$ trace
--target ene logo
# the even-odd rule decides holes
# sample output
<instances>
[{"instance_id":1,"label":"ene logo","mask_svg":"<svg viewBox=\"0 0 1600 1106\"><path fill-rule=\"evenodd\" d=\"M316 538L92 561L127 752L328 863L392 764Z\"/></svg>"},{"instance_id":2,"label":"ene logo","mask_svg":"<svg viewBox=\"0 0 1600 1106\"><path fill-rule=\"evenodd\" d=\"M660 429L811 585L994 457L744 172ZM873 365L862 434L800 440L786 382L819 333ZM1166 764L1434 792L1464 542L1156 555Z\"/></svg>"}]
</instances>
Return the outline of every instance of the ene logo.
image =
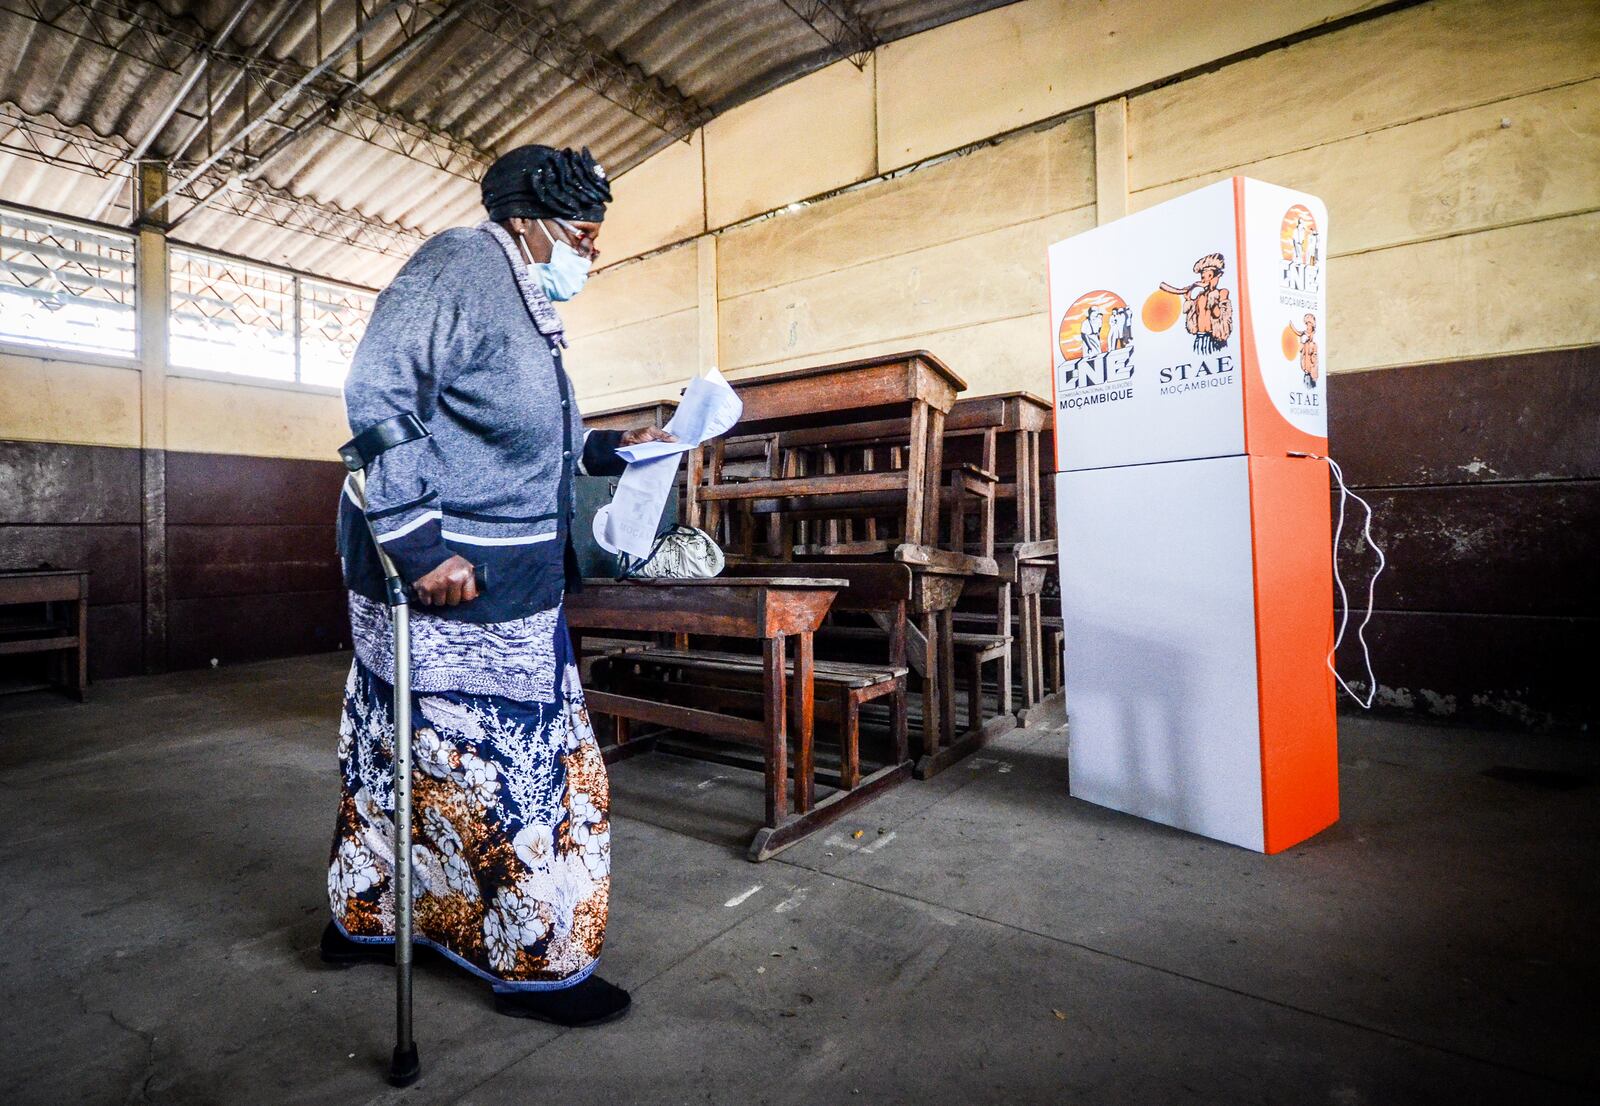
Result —
<instances>
[{"instance_id":1,"label":"ene logo","mask_svg":"<svg viewBox=\"0 0 1600 1106\"><path fill-rule=\"evenodd\" d=\"M1286 211L1281 222L1280 233L1281 256L1280 285L1287 290L1315 293L1321 291L1322 277L1322 248L1320 232L1313 215L1305 205L1296 204Z\"/></svg>"},{"instance_id":2,"label":"ene logo","mask_svg":"<svg viewBox=\"0 0 1600 1106\"><path fill-rule=\"evenodd\" d=\"M1064 313L1058 329L1058 342L1061 358L1057 365L1057 392L1072 392L1130 380L1134 374L1131 310L1121 296L1109 291L1097 290L1079 296Z\"/></svg>"}]
</instances>

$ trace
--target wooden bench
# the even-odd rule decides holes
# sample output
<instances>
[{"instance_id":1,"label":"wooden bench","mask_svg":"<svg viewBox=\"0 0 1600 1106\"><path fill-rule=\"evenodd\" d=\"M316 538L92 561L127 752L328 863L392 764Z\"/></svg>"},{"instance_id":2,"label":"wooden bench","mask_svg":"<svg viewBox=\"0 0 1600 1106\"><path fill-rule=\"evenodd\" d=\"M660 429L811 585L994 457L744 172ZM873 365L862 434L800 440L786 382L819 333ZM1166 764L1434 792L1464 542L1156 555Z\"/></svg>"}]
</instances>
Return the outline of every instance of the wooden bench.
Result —
<instances>
[{"instance_id":1,"label":"wooden bench","mask_svg":"<svg viewBox=\"0 0 1600 1106\"><path fill-rule=\"evenodd\" d=\"M1012 639L1009 635L958 631L951 636L958 664L967 674L968 730L976 730L982 726L982 671L985 664L996 663L997 713L1010 714L1011 687L1010 654ZM871 627L826 625L817 632L818 641L868 641L882 639L882 631Z\"/></svg>"},{"instance_id":2,"label":"wooden bench","mask_svg":"<svg viewBox=\"0 0 1600 1106\"><path fill-rule=\"evenodd\" d=\"M830 689L827 696L818 695L817 707L823 718L838 725L841 766L837 785L848 791L860 784L859 739L860 705L875 700L888 698L893 761L897 765L909 762L907 691L907 613L912 594L913 570L900 563L833 561L824 566L808 566L849 583L835 597L831 611L869 615L880 624L873 639L886 643L883 662L872 661L852 671L835 659L814 661L815 682ZM785 578L807 567L790 564L736 560L727 569L729 574L747 578ZM833 676L824 674L824 663L828 665Z\"/></svg>"},{"instance_id":3,"label":"wooden bench","mask_svg":"<svg viewBox=\"0 0 1600 1106\"><path fill-rule=\"evenodd\" d=\"M791 575L760 577L734 575L692 580L586 580L584 590L568 594L564 607L576 652L582 657L586 634L636 633L707 636L760 642L762 661L759 719L718 710L683 706L646 696L632 696L598 686L584 690L590 712L613 720L615 742L602 748L607 764L654 749L658 741L656 734L635 739L627 732L629 722L695 733L760 750L754 766L764 776L765 816L748 849L750 860L764 860L817 831L910 776L911 766L905 761L874 772L853 789L838 791L817 802L814 784L814 636L839 592L849 590L849 581L837 576L798 577ZM791 814L789 756L792 737L794 749L793 805ZM794 645L792 666L785 655L790 638Z\"/></svg>"},{"instance_id":4,"label":"wooden bench","mask_svg":"<svg viewBox=\"0 0 1600 1106\"><path fill-rule=\"evenodd\" d=\"M648 693L692 707L714 699L720 706L760 709L763 662L760 656L711 650L656 649L647 647L608 658L603 667L605 685L630 694ZM814 661L815 718L838 725L840 737L840 766L837 785L847 791L860 783L860 705L891 695L903 698L907 667L818 659ZM675 684L667 679L652 678L652 672L694 676L693 681ZM792 677L794 666L791 660L787 670Z\"/></svg>"},{"instance_id":5,"label":"wooden bench","mask_svg":"<svg viewBox=\"0 0 1600 1106\"><path fill-rule=\"evenodd\" d=\"M1045 638L1045 680L1047 693L1060 692L1064 687L1063 657L1064 639L1063 619L1058 616L1041 616L1040 620Z\"/></svg>"},{"instance_id":6,"label":"wooden bench","mask_svg":"<svg viewBox=\"0 0 1600 1106\"><path fill-rule=\"evenodd\" d=\"M591 635L585 635L582 640L583 644L582 656L580 662L580 677L586 687L590 682L593 662L603 658L613 657L630 652L647 650L655 647L656 642L632 637L611 637Z\"/></svg>"},{"instance_id":7,"label":"wooden bench","mask_svg":"<svg viewBox=\"0 0 1600 1106\"><path fill-rule=\"evenodd\" d=\"M39 607L42 615L14 611L0 615L0 656L53 653L62 657L59 668L65 690L83 702L87 683L87 646L88 572L79 570L32 569L0 571L0 607ZM31 690L54 685L34 682L5 688L11 691Z\"/></svg>"}]
</instances>

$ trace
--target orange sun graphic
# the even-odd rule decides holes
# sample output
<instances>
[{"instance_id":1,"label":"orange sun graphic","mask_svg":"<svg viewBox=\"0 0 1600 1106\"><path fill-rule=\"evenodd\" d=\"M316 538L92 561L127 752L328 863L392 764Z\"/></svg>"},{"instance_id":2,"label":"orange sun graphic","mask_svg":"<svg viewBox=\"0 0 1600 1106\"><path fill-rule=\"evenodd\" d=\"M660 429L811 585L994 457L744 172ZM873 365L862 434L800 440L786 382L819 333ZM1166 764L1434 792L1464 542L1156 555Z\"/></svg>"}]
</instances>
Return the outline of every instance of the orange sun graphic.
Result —
<instances>
[{"instance_id":1,"label":"orange sun graphic","mask_svg":"<svg viewBox=\"0 0 1600 1106\"><path fill-rule=\"evenodd\" d=\"M1102 290L1087 292L1075 300L1068 309L1063 317L1058 334L1058 343L1063 357L1068 361L1075 361L1084 355L1081 337L1083 324L1091 308L1099 307L1102 311L1099 332L1103 350L1109 330L1110 315L1113 310L1127 307L1125 301L1113 292Z\"/></svg>"},{"instance_id":2,"label":"orange sun graphic","mask_svg":"<svg viewBox=\"0 0 1600 1106\"><path fill-rule=\"evenodd\" d=\"M1283 355L1286 360L1294 361L1298 356L1300 351L1300 338L1293 325L1286 325L1281 336L1281 346Z\"/></svg>"},{"instance_id":3,"label":"orange sun graphic","mask_svg":"<svg viewBox=\"0 0 1600 1106\"><path fill-rule=\"evenodd\" d=\"M1283 261L1295 261L1295 241L1297 229L1303 225L1302 234L1316 234L1318 229L1314 216L1305 205L1295 204L1285 212L1280 228L1280 245Z\"/></svg>"},{"instance_id":4,"label":"orange sun graphic","mask_svg":"<svg viewBox=\"0 0 1600 1106\"><path fill-rule=\"evenodd\" d=\"M1182 306L1182 297L1162 290L1157 290L1146 299L1141 312L1141 319L1146 328L1154 332L1161 332L1170 328L1180 317Z\"/></svg>"}]
</instances>

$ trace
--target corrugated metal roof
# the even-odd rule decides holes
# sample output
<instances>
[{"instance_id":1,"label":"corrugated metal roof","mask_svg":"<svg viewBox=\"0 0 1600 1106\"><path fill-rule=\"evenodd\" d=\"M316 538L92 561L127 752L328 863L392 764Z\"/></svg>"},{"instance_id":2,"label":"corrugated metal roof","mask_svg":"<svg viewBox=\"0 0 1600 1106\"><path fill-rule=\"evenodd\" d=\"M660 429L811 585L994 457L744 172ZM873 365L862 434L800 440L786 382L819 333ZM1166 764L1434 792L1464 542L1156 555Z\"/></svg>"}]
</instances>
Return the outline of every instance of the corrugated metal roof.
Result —
<instances>
[{"instance_id":1,"label":"corrugated metal roof","mask_svg":"<svg viewBox=\"0 0 1600 1106\"><path fill-rule=\"evenodd\" d=\"M594 90L595 79L574 80L571 67L556 68L505 42L518 20L553 20L583 44L585 56L604 56L702 120L836 60L840 52L796 12L809 12L829 30L856 12L883 42L1008 2L1004 0L644 0L553 0L422 0L399 7L414 30L459 7L455 20L364 90L366 99L309 131L260 170L261 182L275 191L316 202L338 223L340 210L403 230L386 254L290 228L270 211L239 215L250 204L213 204L181 220L175 238L366 285L384 283L418 233L425 234L480 218L476 184L482 158L528 142L589 146L609 168L624 170L673 140L659 125ZM62 144L49 130L75 133L101 163L111 162L149 134L199 53L244 2L251 4L209 67L212 93L220 92L238 60L257 48L282 84L253 80L253 114L319 60L319 0L0 0L0 103L40 124L31 141L48 155ZM21 142L0 117L0 196L12 202L86 218L107 186L103 177L7 152ZM320 0L321 49L329 51L385 0ZM150 155L168 159L201 115L208 82L201 80L155 139ZM390 14L359 45L367 66L407 40ZM214 117L214 134L226 134L242 120L238 91ZM208 150L203 134L178 164L192 164ZM129 220L126 189L106 221ZM425 131L446 134L444 142L414 146ZM528 40L541 50L561 37L535 34ZM263 127L253 149L282 133ZM355 73L354 50L339 68Z\"/></svg>"}]
</instances>

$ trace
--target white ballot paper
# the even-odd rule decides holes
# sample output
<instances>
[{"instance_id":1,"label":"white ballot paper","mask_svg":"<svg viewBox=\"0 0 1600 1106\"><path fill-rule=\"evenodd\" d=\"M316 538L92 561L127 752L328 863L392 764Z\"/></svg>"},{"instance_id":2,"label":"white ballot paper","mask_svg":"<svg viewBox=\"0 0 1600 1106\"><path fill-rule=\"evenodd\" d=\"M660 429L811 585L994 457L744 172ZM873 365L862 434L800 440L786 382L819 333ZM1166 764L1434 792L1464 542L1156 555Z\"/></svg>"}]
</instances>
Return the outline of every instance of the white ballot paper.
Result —
<instances>
[{"instance_id":1,"label":"white ballot paper","mask_svg":"<svg viewBox=\"0 0 1600 1106\"><path fill-rule=\"evenodd\" d=\"M742 415L742 403L717 369L713 368L706 375L690 381L674 415L665 428L679 440L675 442L650 442L618 448L618 454L629 464L610 503L601 507L594 516L593 531L598 544L611 553L624 552L636 557L646 557L652 549L668 495L673 492L677 470L683 454L730 429Z\"/></svg>"}]
</instances>

